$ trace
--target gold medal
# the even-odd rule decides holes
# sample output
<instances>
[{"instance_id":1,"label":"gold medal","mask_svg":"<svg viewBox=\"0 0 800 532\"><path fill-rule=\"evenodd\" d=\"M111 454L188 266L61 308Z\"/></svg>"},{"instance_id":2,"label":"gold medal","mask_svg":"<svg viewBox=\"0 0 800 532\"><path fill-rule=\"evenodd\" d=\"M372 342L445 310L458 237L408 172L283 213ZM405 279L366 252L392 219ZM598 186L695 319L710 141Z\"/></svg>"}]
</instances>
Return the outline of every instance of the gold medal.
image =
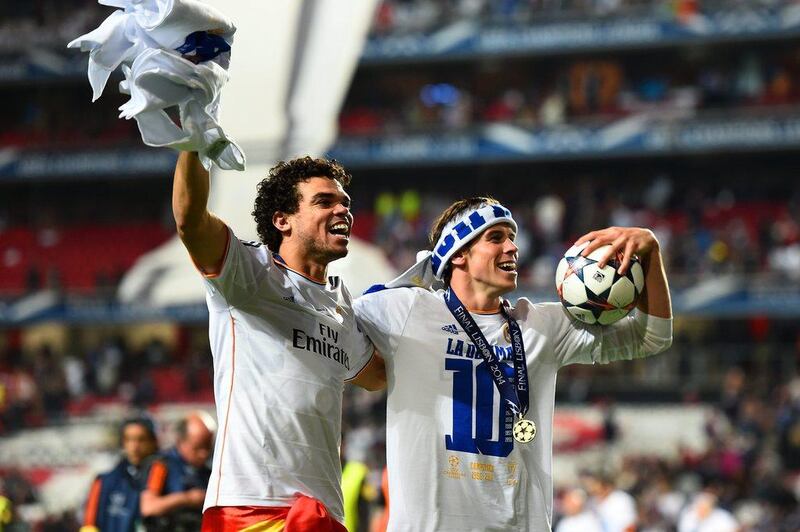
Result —
<instances>
[{"instance_id":1,"label":"gold medal","mask_svg":"<svg viewBox=\"0 0 800 532\"><path fill-rule=\"evenodd\" d=\"M520 443L528 443L534 440L537 431L535 423L533 421L525 419L520 419L514 424L513 431L513 436L516 441Z\"/></svg>"}]
</instances>

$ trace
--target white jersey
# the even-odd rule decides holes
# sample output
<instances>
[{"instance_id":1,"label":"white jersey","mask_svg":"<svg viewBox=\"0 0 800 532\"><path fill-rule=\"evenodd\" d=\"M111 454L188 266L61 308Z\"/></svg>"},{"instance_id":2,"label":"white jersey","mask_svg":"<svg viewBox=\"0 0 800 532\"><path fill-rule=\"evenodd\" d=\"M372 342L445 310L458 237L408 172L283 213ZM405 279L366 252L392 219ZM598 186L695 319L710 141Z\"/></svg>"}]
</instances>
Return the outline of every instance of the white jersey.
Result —
<instances>
[{"instance_id":1,"label":"white jersey","mask_svg":"<svg viewBox=\"0 0 800 532\"><path fill-rule=\"evenodd\" d=\"M340 484L341 468L339 455L343 382L356 376L368 362L373 351L372 343L357 328L349 293L336 278L330 278L327 285L314 282L286 268L263 244L239 241L229 229L227 250L220 273L206 278L210 341L214 364L214 388L219 430L215 443L211 476L203 509L216 506L290 506L298 493L320 499L336 519L343 521L343 508Z\"/></svg>"},{"instance_id":2,"label":"white jersey","mask_svg":"<svg viewBox=\"0 0 800 532\"><path fill-rule=\"evenodd\" d=\"M637 358L664 349L671 339L671 321L640 314L604 328L570 321L560 303L535 304L521 298L511 312L522 330L528 368L530 409L526 418L534 421L539 431L532 443L515 443L510 430L514 418L501 398L482 358L446 306L442 293L416 288L396 288L365 295L353 304L359 321L386 360L388 387L387 420L387 458L391 506L389 531L466 531L551 530L553 492L551 466L554 400L557 369L565 365ZM505 319L499 314L472 315L501 360L507 361L507 374L511 374L513 355Z\"/></svg>"},{"instance_id":3,"label":"white jersey","mask_svg":"<svg viewBox=\"0 0 800 532\"><path fill-rule=\"evenodd\" d=\"M739 523L731 513L726 510L719 508L715 508L706 516L701 518L696 512L695 508L691 508L682 515L677 528L678 532L737 532L740 528Z\"/></svg>"},{"instance_id":4,"label":"white jersey","mask_svg":"<svg viewBox=\"0 0 800 532\"><path fill-rule=\"evenodd\" d=\"M606 496L603 500L596 503L596 511L602 522L603 526L605 532L624 532L632 529L636 526L637 520L637 512L635 499L627 493L621 490L614 490Z\"/></svg>"},{"instance_id":5,"label":"white jersey","mask_svg":"<svg viewBox=\"0 0 800 532\"><path fill-rule=\"evenodd\" d=\"M597 516L590 512L584 511L579 514L570 516L563 517L555 528L555 532L606 532Z\"/></svg>"}]
</instances>

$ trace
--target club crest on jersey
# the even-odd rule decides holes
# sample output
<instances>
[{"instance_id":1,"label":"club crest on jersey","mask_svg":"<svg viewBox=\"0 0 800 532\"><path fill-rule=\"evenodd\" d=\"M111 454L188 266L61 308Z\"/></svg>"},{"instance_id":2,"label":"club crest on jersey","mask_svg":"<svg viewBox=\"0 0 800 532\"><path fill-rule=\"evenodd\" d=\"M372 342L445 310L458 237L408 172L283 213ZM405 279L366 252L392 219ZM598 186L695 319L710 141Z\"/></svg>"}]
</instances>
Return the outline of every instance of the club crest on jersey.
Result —
<instances>
[{"instance_id":1,"label":"club crest on jersey","mask_svg":"<svg viewBox=\"0 0 800 532\"><path fill-rule=\"evenodd\" d=\"M450 324L442 327L440 329L446 332L457 335L459 332L458 327L454 324Z\"/></svg>"}]
</instances>

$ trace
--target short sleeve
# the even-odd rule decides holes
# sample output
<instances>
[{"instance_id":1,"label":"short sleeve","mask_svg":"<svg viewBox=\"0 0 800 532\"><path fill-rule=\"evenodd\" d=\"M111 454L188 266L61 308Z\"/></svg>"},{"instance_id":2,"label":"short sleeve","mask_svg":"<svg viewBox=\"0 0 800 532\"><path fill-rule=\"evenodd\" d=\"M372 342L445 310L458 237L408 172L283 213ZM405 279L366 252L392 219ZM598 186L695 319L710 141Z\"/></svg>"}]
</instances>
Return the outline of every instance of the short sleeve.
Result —
<instances>
[{"instance_id":1,"label":"short sleeve","mask_svg":"<svg viewBox=\"0 0 800 532\"><path fill-rule=\"evenodd\" d=\"M97 530L96 526L98 521L98 516L101 492L102 490L102 479L99 475L93 482L87 500L84 513L83 526L85 527L80 530L87 532Z\"/></svg>"},{"instance_id":2,"label":"short sleeve","mask_svg":"<svg viewBox=\"0 0 800 532\"><path fill-rule=\"evenodd\" d=\"M165 463L160 460L155 460L151 465L147 475L146 488L147 490L152 492L157 495L165 494L165 486L169 472Z\"/></svg>"},{"instance_id":3,"label":"short sleeve","mask_svg":"<svg viewBox=\"0 0 800 532\"><path fill-rule=\"evenodd\" d=\"M416 295L417 288L394 288L363 295L355 300L353 307L359 324L375 345L382 356L387 357L393 356L410 314Z\"/></svg>"},{"instance_id":4,"label":"short sleeve","mask_svg":"<svg viewBox=\"0 0 800 532\"><path fill-rule=\"evenodd\" d=\"M562 305L558 303L540 303L533 305L523 298L516 306L524 308L530 304L527 322L538 333L544 336L551 344L548 352L552 354L553 358L552 362L560 367L565 365L577 363L591 364L596 361L594 355L599 349L602 338L600 334L600 327L587 325L570 319Z\"/></svg>"},{"instance_id":5,"label":"short sleeve","mask_svg":"<svg viewBox=\"0 0 800 532\"><path fill-rule=\"evenodd\" d=\"M212 275L203 275L210 304L220 307L236 306L249 299L256 293L256 288L261 280L273 266L272 261L272 254L265 245L257 242L239 240L230 228L228 228L228 237L225 255L219 273Z\"/></svg>"},{"instance_id":6,"label":"short sleeve","mask_svg":"<svg viewBox=\"0 0 800 532\"><path fill-rule=\"evenodd\" d=\"M356 323L353 333L355 337L353 344L354 361L347 373L345 377L346 381L354 379L365 368L372 358L375 348L372 342L364 332L360 325Z\"/></svg>"}]
</instances>

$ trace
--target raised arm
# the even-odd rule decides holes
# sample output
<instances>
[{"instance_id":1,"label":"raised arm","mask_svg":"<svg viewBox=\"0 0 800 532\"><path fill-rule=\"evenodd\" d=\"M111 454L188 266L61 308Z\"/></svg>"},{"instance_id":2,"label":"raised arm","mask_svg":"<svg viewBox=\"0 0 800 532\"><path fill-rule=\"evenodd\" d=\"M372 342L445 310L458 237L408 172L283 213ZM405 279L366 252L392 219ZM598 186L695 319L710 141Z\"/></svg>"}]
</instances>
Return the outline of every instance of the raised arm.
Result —
<instances>
[{"instance_id":1,"label":"raised arm","mask_svg":"<svg viewBox=\"0 0 800 532\"><path fill-rule=\"evenodd\" d=\"M193 152L180 152L176 166L174 176L172 200L173 213L178 234L195 264L204 274L211 275L218 273L224 256L227 242L227 226L207 209L210 184L209 174L201 164L197 154Z\"/></svg>"},{"instance_id":2,"label":"raised arm","mask_svg":"<svg viewBox=\"0 0 800 532\"><path fill-rule=\"evenodd\" d=\"M582 254L586 256L602 245L610 244L614 247L605 258L599 262L599 266L603 267L614 252L623 253L624 258L619 269L621 274L628 270L630 262L630 257L635 254L640 257L645 275L645 289L636 306L639 310L649 315L664 318L672 318L671 299L659 244L653 232L648 229L640 228L611 227L605 229L589 232L576 241L576 244L591 241Z\"/></svg>"}]
</instances>

